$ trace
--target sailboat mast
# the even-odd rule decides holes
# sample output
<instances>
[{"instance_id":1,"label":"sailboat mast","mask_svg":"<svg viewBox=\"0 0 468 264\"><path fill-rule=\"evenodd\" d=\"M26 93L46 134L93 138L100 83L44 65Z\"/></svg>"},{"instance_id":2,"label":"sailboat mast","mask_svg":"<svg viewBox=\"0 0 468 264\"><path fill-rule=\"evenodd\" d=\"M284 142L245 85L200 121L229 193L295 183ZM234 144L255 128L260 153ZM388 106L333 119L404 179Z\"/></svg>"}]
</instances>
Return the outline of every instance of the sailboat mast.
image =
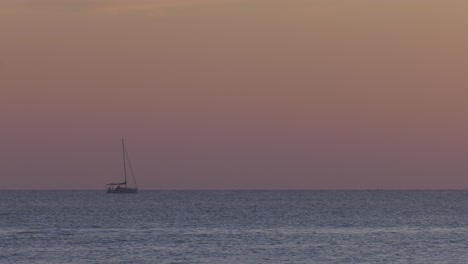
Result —
<instances>
[{"instance_id":1,"label":"sailboat mast","mask_svg":"<svg viewBox=\"0 0 468 264\"><path fill-rule=\"evenodd\" d=\"M126 187L127 178L126 173L126 162L125 151L126 153L125 148L124 140L122 137L122 141L123 157L124 173L125 180L124 182Z\"/></svg>"}]
</instances>

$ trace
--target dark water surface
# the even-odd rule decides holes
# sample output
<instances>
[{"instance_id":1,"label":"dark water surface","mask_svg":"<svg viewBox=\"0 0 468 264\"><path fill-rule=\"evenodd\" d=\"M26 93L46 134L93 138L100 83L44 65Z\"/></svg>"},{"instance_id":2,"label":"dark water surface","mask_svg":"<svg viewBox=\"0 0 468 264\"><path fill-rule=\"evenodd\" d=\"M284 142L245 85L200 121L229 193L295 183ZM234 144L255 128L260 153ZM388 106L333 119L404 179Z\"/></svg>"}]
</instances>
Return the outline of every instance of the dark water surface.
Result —
<instances>
[{"instance_id":1,"label":"dark water surface","mask_svg":"<svg viewBox=\"0 0 468 264\"><path fill-rule=\"evenodd\" d=\"M468 263L468 191L142 191L137 194L107 194L103 191L0 191L0 263Z\"/></svg>"}]
</instances>

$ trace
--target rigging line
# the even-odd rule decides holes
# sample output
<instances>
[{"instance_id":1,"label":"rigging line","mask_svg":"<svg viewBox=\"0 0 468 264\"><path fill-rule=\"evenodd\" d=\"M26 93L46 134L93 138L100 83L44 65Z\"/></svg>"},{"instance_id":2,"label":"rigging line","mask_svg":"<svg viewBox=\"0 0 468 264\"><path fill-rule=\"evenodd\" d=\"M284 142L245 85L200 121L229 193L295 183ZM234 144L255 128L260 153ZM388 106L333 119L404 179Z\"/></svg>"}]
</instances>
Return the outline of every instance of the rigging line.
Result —
<instances>
[{"instance_id":1,"label":"rigging line","mask_svg":"<svg viewBox=\"0 0 468 264\"><path fill-rule=\"evenodd\" d=\"M136 179L135 179L131 163L129 157L128 153L127 152L125 148L125 153L128 163L133 179L136 187L138 187L136 181Z\"/></svg>"}]
</instances>

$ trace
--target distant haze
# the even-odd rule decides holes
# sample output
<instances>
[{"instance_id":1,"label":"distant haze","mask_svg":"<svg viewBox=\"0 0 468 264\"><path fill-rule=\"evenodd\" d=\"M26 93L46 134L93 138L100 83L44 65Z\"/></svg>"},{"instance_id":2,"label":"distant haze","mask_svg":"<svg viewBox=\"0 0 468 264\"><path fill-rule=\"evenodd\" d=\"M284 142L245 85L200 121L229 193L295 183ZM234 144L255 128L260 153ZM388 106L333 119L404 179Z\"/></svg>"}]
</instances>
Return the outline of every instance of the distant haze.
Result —
<instances>
[{"instance_id":1,"label":"distant haze","mask_svg":"<svg viewBox=\"0 0 468 264\"><path fill-rule=\"evenodd\" d=\"M105 183L122 179L120 139L124 135L137 179L142 189L467 189L468 183L468 2L460 0L399 0L385 1L363 0L134 0L0 0L0 189L101 189Z\"/></svg>"}]
</instances>

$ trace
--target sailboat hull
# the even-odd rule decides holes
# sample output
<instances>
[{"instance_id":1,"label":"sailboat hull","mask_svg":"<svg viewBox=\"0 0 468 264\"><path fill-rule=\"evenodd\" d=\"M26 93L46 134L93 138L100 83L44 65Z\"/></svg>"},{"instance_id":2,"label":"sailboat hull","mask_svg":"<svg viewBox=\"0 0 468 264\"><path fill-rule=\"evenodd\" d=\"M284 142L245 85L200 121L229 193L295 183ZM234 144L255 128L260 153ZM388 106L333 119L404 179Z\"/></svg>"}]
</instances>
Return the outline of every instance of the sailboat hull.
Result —
<instances>
[{"instance_id":1,"label":"sailboat hull","mask_svg":"<svg viewBox=\"0 0 468 264\"><path fill-rule=\"evenodd\" d=\"M108 188L107 193L118 194L124 194L137 193L138 191L138 189L134 188L130 188L123 187L114 189L109 189Z\"/></svg>"}]
</instances>

